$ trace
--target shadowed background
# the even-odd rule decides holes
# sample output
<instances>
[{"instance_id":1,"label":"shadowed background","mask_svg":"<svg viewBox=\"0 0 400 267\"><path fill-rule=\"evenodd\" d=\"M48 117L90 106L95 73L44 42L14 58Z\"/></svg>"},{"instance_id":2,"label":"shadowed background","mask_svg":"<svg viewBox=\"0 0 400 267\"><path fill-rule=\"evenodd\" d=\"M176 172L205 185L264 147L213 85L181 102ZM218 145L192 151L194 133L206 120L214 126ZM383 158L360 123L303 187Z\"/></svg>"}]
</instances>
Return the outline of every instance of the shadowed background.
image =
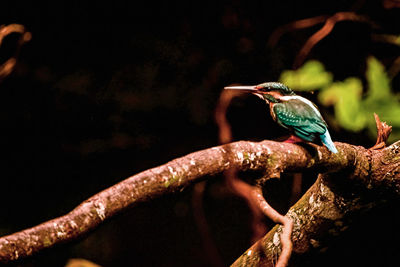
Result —
<instances>
[{"instance_id":1,"label":"shadowed background","mask_svg":"<svg viewBox=\"0 0 400 267\"><path fill-rule=\"evenodd\" d=\"M32 33L32 40L23 47L15 71L0 84L0 145L3 156L0 162L1 175L0 200L1 205L0 234L6 235L67 213L85 199L129 176L191 152L218 144L218 130L214 121L215 106L223 86L235 83L251 84L277 80L283 70L290 69L298 52L306 41L321 25L289 32L282 37L274 48L266 46L270 35L278 27L295 20L357 8L357 13L365 15L380 26L378 31L399 35L399 8L385 9L380 1L369 3L361 1L281 1L222 1L215 3L208 1L181 3L177 1L160 2L152 1L136 4L131 1L112 1L94 4L71 1L48 3L3 3L0 12L0 24L21 23ZM20 262L17 266L64 266L68 258L84 258L105 266L208 266L213 263L206 255L193 215L192 198L193 189L189 188L181 193L138 206L105 223L89 235L74 243L62 245ZM343 237L339 237L328 250L300 262L300 266L354 266L375 266L385 260L394 265L398 248L384 245L399 240L399 231L394 228L400 221L391 211L397 204L393 203L361 217ZM400 47L371 41L371 25L349 21L338 23L332 33L314 48L308 58L319 59L334 75L335 80L342 80L350 76L364 77L367 56L373 55L387 65L400 55ZM251 233L248 209L243 201L225 189L222 178L218 176L206 185L203 204L211 235L225 265L232 263L250 244ZM265 105L254 96L234 99L227 114L235 140L259 140L280 138L287 133L273 123ZM284 177L282 182L271 182L269 199L281 212L289 206L291 177ZM330 131L334 140L370 147L375 143L364 133L351 133L336 127ZM14 52L17 36L10 35L0 48L0 61L5 60ZM312 183L315 175L310 174L304 183L304 189ZM393 90L400 88L399 76L392 80ZM332 109L322 108L322 114L332 116ZM310 98L316 101L314 94L306 94Z\"/></svg>"}]
</instances>

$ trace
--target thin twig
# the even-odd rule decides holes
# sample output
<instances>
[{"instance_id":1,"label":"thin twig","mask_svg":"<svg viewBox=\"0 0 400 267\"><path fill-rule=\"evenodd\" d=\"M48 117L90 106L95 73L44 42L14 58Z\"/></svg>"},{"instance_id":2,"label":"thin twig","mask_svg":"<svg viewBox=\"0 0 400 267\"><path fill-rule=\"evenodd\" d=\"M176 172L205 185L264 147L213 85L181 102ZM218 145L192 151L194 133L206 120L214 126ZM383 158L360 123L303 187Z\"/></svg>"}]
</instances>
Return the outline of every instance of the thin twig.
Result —
<instances>
[{"instance_id":1,"label":"thin twig","mask_svg":"<svg viewBox=\"0 0 400 267\"><path fill-rule=\"evenodd\" d=\"M292 245L291 236L293 228L293 221L288 217L282 215L270 206L263 196L261 189L256 187L252 187L251 192L252 198L256 201L257 205L260 209L265 215L276 223L282 224L283 228L281 236L281 242L282 250L275 267L283 267L287 266L290 256L292 252Z\"/></svg>"},{"instance_id":2,"label":"thin twig","mask_svg":"<svg viewBox=\"0 0 400 267\"><path fill-rule=\"evenodd\" d=\"M223 90L220 95L217 105L216 104L215 118L219 131L218 135L220 144L224 144L228 143L232 141L232 134L230 125L226 117L226 115L227 111L232 99L237 96L243 94L239 92L234 90Z\"/></svg>"},{"instance_id":3,"label":"thin twig","mask_svg":"<svg viewBox=\"0 0 400 267\"><path fill-rule=\"evenodd\" d=\"M238 170L234 168L231 168L223 173L224 175L227 187L235 194L239 196L246 201L251 213L251 223L253 235L251 239L253 243L259 240L265 233L267 229L265 225L262 221L263 215L259 207L254 202L251 195L250 186L237 177ZM222 90L219 100L216 107L215 117L219 132L219 142L223 144L228 143L232 141L232 133L231 128L226 116L228 108L233 98L243 94L239 92L231 90ZM227 160L232 157L230 149L227 153Z\"/></svg>"},{"instance_id":4,"label":"thin twig","mask_svg":"<svg viewBox=\"0 0 400 267\"><path fill-rule=\"evenodd\" d=\"M320 15L322 16L318 16L295 21L285 25L278 27L270 36L268 41L268 45L272 47L275 47L278 42L283 35L288 32L294 30L308 28L313 26L324 22L329 16L327 15Z\"/></svg>"},{"instance_id":5,"label":"thin twig","mask_svg":"<svg viewBox=\"0 0 400 267\"><path fill-rule=\"evenodd\" d=\"M294 62L293 67L298 68L304 61L307 56L310 52L313 47L324 38L332 31L334 27L337 22L346 20L355 21L364 21L362 22L370 21L366 17L356 14L353 12L338 12L326 20L324 26L310 37L304 45L298 54Z\"/></svg>"},{"instance_id":6,"label":"thin twig","mask_svg":"<svg viewBox=\"0 0 400 267\"><path fill-rule=\"evenodd\" d=\"M379 117L376 113L374 113L375 123L376 121L377 133L377 139L376 144L372 147L369 149L372 150L381 149L385 147L386 146L386 142L392 130L392 126L387 125L386 122L381 122L380 118Z\"/></svg>"},{"instance_id":7,"label":"thin twig","mask_svg":"<svg viewBox=\"0 0 400 267\"><path fill-rule=\"evenodd\" d=\"M30 41L31 37L32 37L30 32L27 32L24 26L19 24L9 24L11 25L4 26L4 25L0 26L0 47L2 43L4 38L9 35L13 33L17 33L21 35L18 42L16 50L13 56L11 57L2 64L0 66L0 82L12 72L16 65L17 59L19 55L20 49L23 44L29 41Z\"/></svg>"}]
</instances>

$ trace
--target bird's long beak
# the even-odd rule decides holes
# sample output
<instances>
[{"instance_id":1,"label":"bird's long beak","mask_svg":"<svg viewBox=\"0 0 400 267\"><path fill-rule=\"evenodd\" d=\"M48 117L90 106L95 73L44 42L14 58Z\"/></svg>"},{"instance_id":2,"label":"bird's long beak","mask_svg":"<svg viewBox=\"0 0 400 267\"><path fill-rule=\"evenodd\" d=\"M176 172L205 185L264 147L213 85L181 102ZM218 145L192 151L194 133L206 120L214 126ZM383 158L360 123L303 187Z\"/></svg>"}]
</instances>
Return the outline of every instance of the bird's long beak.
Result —
<instances>
[{"instance_id":1,"label":"bird's long beak","mask_svg":"<svg viewBox=\"0 0 400 267\"><path fill-rule=\"evenodd\" d=\"M242 91L255 92L259 90L255 87L257 86L226 86L228 87L224 87L224 89L229 90L240 90Z\"/></svg>"}]
</instances>

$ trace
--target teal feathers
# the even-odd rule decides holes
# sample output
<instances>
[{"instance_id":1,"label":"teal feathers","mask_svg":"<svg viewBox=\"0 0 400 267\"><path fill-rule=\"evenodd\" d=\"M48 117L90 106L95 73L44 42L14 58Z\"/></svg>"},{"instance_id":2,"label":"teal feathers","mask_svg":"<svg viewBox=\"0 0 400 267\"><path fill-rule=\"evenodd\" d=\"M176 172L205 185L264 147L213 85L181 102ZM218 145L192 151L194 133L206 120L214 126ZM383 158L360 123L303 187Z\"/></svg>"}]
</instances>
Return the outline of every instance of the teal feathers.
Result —
<instances>
[{"instance_id":1,"label":"teal feathers","mask_svg":"<svg viewBox=\"0 0 400 267\"><path fill-rule=\"evenodd\" d=\"M329 150L334 153L338 153L338 152L331 138L328 130L326 130L326 132L324 134L320 135L320 138L322 142L328 149Z\"/></svg>"},{"instance_id":2,"label":"teal feathers","mask_svg":"<svg viewBox=\"0 0 400 267\"><path fill-rule=\"evenodd\" d=\"M242 90L240 91L251 93L261 98L269 104L271 115L276 122L283 127L289 130L295 135L305 141L317 143L323 143L331 152L336 153L338 152L330 136L326 122L323 119L317 107L310 101L302 97L295 94L292 90L282 83L274 82L268 82L251 86L231 86L225 87L225 89L232 90Z\"/></svg>"},{"instance_id":3,"label":"teal feathers","mask_svg":"<svg viewBox=\"0 0 400 267\"><path fill-rule=\"evenodd\" d=\"M306 141L313 142L321 141L332 153L337 153L337 150L332 141L326 124L317 108L308 100L300 96L284 96L280 98L281 102L272 104L271 111L277 123L293 132L297 136Z\"/></svg>"}]
</instances>

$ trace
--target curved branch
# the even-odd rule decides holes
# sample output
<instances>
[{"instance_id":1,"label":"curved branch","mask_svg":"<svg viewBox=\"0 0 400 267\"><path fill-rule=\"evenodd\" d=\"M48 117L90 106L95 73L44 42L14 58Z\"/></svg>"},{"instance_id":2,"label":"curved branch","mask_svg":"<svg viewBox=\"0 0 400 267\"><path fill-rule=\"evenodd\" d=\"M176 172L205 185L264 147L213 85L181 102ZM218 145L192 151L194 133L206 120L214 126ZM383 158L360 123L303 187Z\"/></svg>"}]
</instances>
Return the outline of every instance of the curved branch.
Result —
<instances>
[{"instance_id":1,"label":"curved branch","mask_svg":"<svg viewBox=\"0 0 400 267\"><path fill-rule=\"evenodd\" d=\"M356 21L369 22L369 20L365 17L357 14L353 12L338 12L326 20L326 21L323 27L312 35L303 46L296 58L293 64L294 68L298 68L304 61L307 56L310 52L313 47L330 33L333 29L337 22L348 20L352 21Z\"/></svg>"},{"instance_id":2,"label":"curved branch","mask_svg":"<svg viewBox=\"0 0 400 267\"><path fill-rule=\"evenodd\" d=\"M333 155L323 147L310 144L303 147L294 144L265 141L259 143L240 141L237 142L202 150L174 160L158 167L141 172L93 196L82 203L72 211L65 215L25 230L0 238L0 262L6 262L31 255L45 248L54 246L59 243L70 241L83 235L96 227L105 220L126 209L141 202L148 201L160 195L177 191L200 180L206 175L211 175L222 172L232 167L242 170L252 169L257 170L265 170L271 177L278 176L281 171L297 171L312 168L322 171L341 169L348 166L352 166L358 151L361 148L341 143L335 143L340 153Z\"/></svg>"},{"instance_id":3,"label":"curved branch","mask_svg":"<svg viewBox=\"0 0 400 267\"><path fill-rule=\"evenodd\" d=\"M275 266L278 267L286 267L289 260L292 252L292 244L291 237L293 229L293 222L291 218L282 215L270 206L264 198L262 192L260 188L255 187L252 191L252 195L257 202L262 211L267 217L272 219L276 223L282 224L282 232L280 240L282 247L281 255L280 255Z\"/></svg>"},{"instance_id":4,"label":"curved branch","mask_svg":"<svg viewBox=\"0 0 400 267\"><path fill-rule=\"evenodd\" d=\"M294 30L308 28L314 26L323 22L330 16L327 15L322 15L314 17L298 20L282 26L278 27L270 36L268 41L268 45L272 47L276 46L276 45L282 36L286 33Z\"/></svg>"},{"instance_id":5,"label":"curved branch","mask_svg":"<svg viewBox=\"0 0 400 267\"><path fill-rule=\"evenodd\" d=\"M17 33L21 35L18 42L16 50L13 56L0 65L0 81L2 80L10 74L13 70L15 68L20 49L22 45L30 40L32 36L30 32L26 31L25 27L23 25L17 24L10 24L6 26L2 25L0 27L0 47L2 43L4 38L9 35L13 33Z\"/></svg>"}]
</instances>

